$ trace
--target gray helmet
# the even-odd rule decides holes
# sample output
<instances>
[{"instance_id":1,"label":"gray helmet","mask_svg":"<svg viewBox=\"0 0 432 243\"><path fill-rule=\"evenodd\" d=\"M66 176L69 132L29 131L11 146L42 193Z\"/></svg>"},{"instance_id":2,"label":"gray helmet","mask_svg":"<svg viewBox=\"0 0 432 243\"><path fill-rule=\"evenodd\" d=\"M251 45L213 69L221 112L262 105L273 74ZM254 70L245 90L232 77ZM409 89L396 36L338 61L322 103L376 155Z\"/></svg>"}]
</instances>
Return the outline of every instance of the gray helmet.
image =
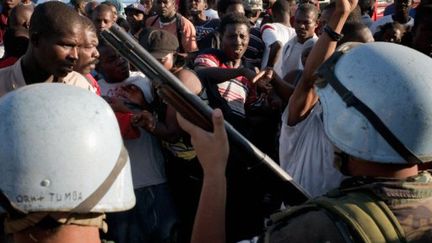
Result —
<instances>
[{"instance_id":1,"label":"gray helmet","mask_svg":"<svg viewBox=\"0 0 432 243\"><path fill-rule=\"evenodd\" d=\"M56 212L60 211L81 213L122 211L131 208L135 203L128 153L124 148L118 124L112 109L103 99L88 91L77 87L61 84L45 84L28 85L0 98L0 135L0 172L1 176L0 185L1 192L8 200L14 209L25 213L30 212ZM14 211L7 207L3 205L9 211Z\"/></svg>"},{"instance_id":2,"label":"gray helmet","mask_svg":"<svg viewBox=\"0 0 432 243\"><path fill-rule=\"evenodd\" d=\"M317 83L317 89L324 112L324 125L327 136L337 147L348 154L361 159L382 163L396 163L400 164L428 162L432 160L432 99L432 59L416 50L400 45L390 43L376 42L377 43L360 44L356 46L351 44L345 45L320 67L318 73L322 78Z\"/></svg>"}]
</instances>

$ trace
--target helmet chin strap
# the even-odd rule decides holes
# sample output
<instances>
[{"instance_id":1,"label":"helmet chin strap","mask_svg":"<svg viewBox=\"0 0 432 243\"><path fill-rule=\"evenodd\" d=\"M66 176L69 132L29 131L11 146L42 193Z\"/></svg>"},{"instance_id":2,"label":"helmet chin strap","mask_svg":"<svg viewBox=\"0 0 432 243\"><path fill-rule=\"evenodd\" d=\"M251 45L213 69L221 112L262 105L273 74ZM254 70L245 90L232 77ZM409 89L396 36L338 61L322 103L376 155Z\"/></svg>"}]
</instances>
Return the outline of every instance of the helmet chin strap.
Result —
<instances>
[{"instance_id":1,"label":"helmet chin strap","mask_svg":"<svg viewBox=\"0 0 432 243\"><path fill-rule=\"evenodd\" d=\"M331 57L319 68L318 73L326 81L316 84L319 86L323 86L330 84L331 86L342 99L346 106L355 108L359 112L364 116L375 129L387 142L397 153L409 163L416 164L420 164L424 162L419 158L396 137L380 118L376 115L372 109L371 109L359 99L355 95L355 94L346 88L340 81L336 76L334 72L335 66L340 57L345 53L341 51L338 51Z\"/></svg>"},{"instance_id":2,"label":"helmet chin strap","mask_svg":"<svg viewBox=\"0 0 432 243\"><path fill-rule=\"evenodd\" d=\"M127 162L128 158L128 153L125 147L123 145L116 163L110 173L97 189L71 211L71 213L86 213L90 212L93 207L103 198L117 178L120 173L123 169Z\"/></svg>"}]
</instances>

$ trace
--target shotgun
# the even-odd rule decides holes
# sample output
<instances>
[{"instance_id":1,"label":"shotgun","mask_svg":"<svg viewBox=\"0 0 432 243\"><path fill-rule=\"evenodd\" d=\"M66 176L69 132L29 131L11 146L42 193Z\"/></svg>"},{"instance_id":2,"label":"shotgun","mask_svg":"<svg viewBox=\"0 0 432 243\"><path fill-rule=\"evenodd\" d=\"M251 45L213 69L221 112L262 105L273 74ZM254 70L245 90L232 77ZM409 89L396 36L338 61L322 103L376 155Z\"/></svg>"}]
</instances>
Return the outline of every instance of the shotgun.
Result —
<instances>
[{"instance_id":1,"label":"shotgun","mask_svg":"<svg viewBox=\"0 0 432 243\"><path fill-rule=\"evenodd\" d=\"M116 24L109 29L101 32L101 37L115 49L134 66L148 77L157 91L158 95L184 117L195 124L208 131L212 131L212 121L211 119L212 109L197 96L187 90L179 80L172 73L167 70L148 52L132 37ZM309 199L309 195L276 163L272 159L257 148L226 121L225 125L230 143L231 149L235 148L237 151L241 151L242 157L247 158L248 168L266 170L271 174L272 185L278 187L277 190L281 192L282 200L288 205L297 205L302 203Z\"/></svg>"}]
</instances>

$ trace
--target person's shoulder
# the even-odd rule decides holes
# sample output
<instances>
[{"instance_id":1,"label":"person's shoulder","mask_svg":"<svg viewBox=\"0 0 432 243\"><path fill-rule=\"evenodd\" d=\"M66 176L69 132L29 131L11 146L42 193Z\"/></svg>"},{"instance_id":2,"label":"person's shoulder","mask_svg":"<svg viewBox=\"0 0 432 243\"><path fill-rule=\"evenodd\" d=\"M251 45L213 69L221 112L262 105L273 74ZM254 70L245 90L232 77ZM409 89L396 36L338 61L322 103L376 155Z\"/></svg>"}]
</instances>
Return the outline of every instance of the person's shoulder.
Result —
<instances>
[{"instance_id":1,"label":"person's shoulder","mask_svg":"<svg viewBox=\"0 0 432 243\"><path fill-rule=\"evenodd\" d=\"M179 78L179 79L191 92L195 94L199 94L201 92L202 88L201 82L196 73L190 69L184 68L174 74Z\"/></svg>"},{"instance_id":2,"label":"person's shoulder","mask_svg":"<svg viewBox=\"0 0 432 243\"><path fill-rule=\"evenodd\" d=\"M8 92L6 90L9 85L14 81L10 78L12 78L16 72L16 65L18 64L15 64L11 65L0 68L0 96L4 93Z\"/></svg>"},{"instance_id":3,"label":"person's shoulder","mask_svg":"<svg viewBox=\"0 0 432 243\"><path fill-rule=\"evenodd\" d=\"M281 24L281 30L282 28L285 32L289 32L291 34L296 35L296 33L294 28L290 26L286 26Z\"/></svg>"},{"instance_id":4,"label":"person's shoulder","mask_svg":"<svg viewBox=\"0 0 432 243\"><path fill-rule=\"evenodd\" d=\"M71 71L67 76L63 78L63 82L66 84L71 85L82 88L86 89L94 93L96 93L96 91L92 84L89 81L89 80L79 73L74 71Z\"/></svg>"},{"instance_id":5,"label":"person's shoulder","mask_svg":"<svg viewBox=\"0 0 432 243\"><path fill-rule=\"evenodd\" d=\"M276 25L275 27L274 23L267 23L263 25L262 25L260 29L261 33L265 33L263 32L268 31L272 32L276 30Z\"/></svg>"},{"instance_id":6,"label":"person's shoulder","mask_svg":"<svg viewBox=\"0 0 432 243\"><path fill-rule=\"evenodd\" d=\"M208 55L204 54L196 57L195 61L194 59L194 64L195 68L200 67L219 67L220 62L219 61L218 59L211 55Z\"/></svg>"},{"instance_id":7,"label":"person's shoulder","mask_svg":"<svg viewBox=\"0 0 432 243\"><path fill-rule=\"evenodd\" d=\"M25 84L24 78L22 73L22 69L20 59L19 59L14 62L15 63L10 63L7 65L0 67L0 80L4 80L9 83L12 82L17 81L24 82L21 84ZM17 79L23 79L21 80L15 80Z\"/></svg>"},{"instance_id":8,"label":"person's shoulder","mask_svg":"<svg viewBox=\"0 0 432 243\"><path fill-rule=\"evenodd\" d=\"M156 15L158 14L151 16L148 17L146 21L150 21L154 20L160 16Z\"/></svg>"},{"instance_id":9,"label":"person's shoulder","mask_svg":"<svg viewBox=\"0 0 432 243\"><path fill-rule=\"evenodd\" d=\"M2 73L9 72L15 68L16 68L17 65L19 65L19 63L15 62L11 64L8 59L3 59L1 60L0 61L0 73Z\"/></svg>"},{"instance_id":10,"label":"person's shoulder","mask_svg":"<svg viewBox=\"0 0 432 243\"><path fill-rule=\"evenodd\" d=\"M186 75L188 76L192 75L191 77L195 76L196 78L196 72L188 68L183 68L177 72L176 75L178 74L180 76Z\"/></svg>"},{"instance_id":11,"label":"person's shoulder","mask_svg":"<svg viewBox=\"0 0 432 243\"><path fill-rule=\"evenodd\" d=\"M177 14L180 16L182 23L184 26L184 27L188 26L186 27L191 27L195 28L194 24L188 19L182 15L181 14Z\"/></svg>"},{"instance_id":12,"label":"person's shoulder","mask_svg":"<svg viewBox=\"0 0 432 243\"><path fill-rule=\"evenodd\" d=\"M182 68L182 69L175 73L175 77L176 75L182 82L186 82L195 83L195 82L200 83L200 81L196 72L190 69L186 68Z\"/></svg>"}]
</instances>

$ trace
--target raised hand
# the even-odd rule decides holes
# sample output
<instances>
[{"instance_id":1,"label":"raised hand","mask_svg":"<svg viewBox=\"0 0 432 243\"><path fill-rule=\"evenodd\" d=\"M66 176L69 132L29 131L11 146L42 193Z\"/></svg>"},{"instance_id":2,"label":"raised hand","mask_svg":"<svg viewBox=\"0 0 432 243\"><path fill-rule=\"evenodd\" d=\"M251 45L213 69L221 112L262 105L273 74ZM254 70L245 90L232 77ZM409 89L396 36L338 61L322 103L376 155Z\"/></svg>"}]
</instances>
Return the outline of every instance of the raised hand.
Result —
<instances>
[{"instance_id":1,"label":"raised hand","mask_svg":"<svg viewBox=\"0 0 432 243\"><path fill-rule=\"evenodd\" d=\"M358 0L336 0L336 11L340 13L348 13L348 14L352 12L356 7L358 3Z\"/></svg>"},{"instance_id":2,"label":"raised hand","mask_svg":"<svg viewBox=\"0 0 432 243\"><path fill-rule=\"evenodd\" d=\"M271 82L274 77L274 73L273 69L269 68L266 69L261 71L259 71L251 81L256 84L258 88L268 94L271 92L272 88Z\"/></svg>"},{"instance_id":3,"label":"raised hand","mask_svg":"<svg viewBox=\"0 0 432 243\"><path fill-rule=\"evenodd\" d=\"M134 126L136 126L141 127L150 132L153 132L155 129L157 124L157 120L155 116L151 113L149 111L143 110L133 115L131 120Z\"/></svg>"},{"instance_id":4,"label":"raised hand","mask_svg":"<svg viewBox=\"0 0 432 243\"><path fill-rule=\"evenodd\" d=\"M199 160L203 168L204 174L206 177L210 174L224 175L229 153L229 145L226 132L224 125L224 121L222 113L220 109L214 109L212 116L213 125L214 129L213 132L208 132L193 124L184 118L177 112L177 119L180 126L183 130L190 134L192 144L197 154Z\"/></svg>"}]
</instances>

